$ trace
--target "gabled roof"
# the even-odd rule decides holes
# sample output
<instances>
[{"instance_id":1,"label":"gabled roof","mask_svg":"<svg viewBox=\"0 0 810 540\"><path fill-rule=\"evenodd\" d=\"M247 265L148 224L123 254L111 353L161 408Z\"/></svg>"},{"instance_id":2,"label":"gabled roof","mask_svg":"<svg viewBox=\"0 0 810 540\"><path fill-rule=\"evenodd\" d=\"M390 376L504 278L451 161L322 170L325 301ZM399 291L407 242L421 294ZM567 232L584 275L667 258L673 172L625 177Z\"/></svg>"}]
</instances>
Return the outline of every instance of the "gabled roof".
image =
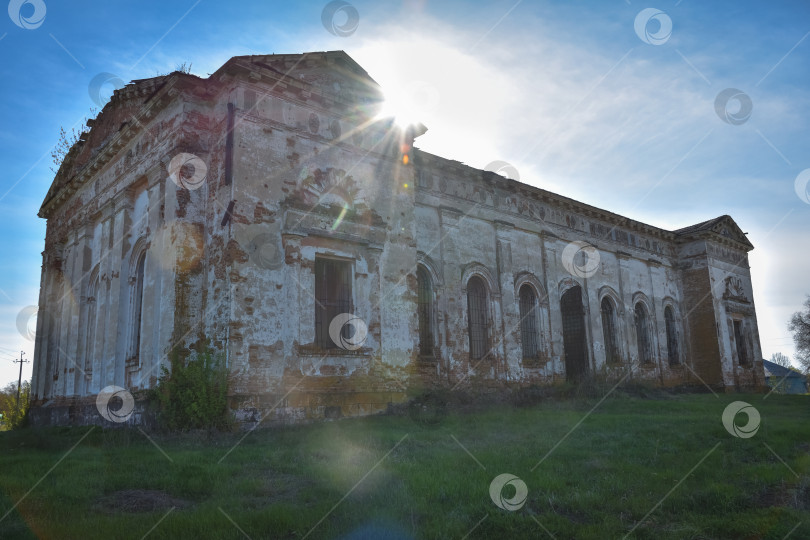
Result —
<instances>
[{"instance_id":1,"label":"gabled roof","mask_svg":"<svg viewBox=\"0 0 810 540\"><path fill-rule=\"evenodd\" d=\"M88 167L108 144L115 135L137 120L140 111L167 83L175 74L190 77L194 76L176 72L171 74L144 79L134 80L114 92L112 96L95 118L87 121L88 131L82 130L79 140L71 147L64 157L40 208L39 217L46 217L45 209L76 177L79 173Z\"/></svg>"},{"instance_id":2,"label":"gabled roof","mask_svg":"<svg viewBox=\"0 0 810 540\"><path fill-rule=\"evenodd\" d=\"M722 215L722 216L680 229L673 231L678 237L686 238L700 237L715 234L741 244L746 247L749 252L753 247L746 235L729 215Z\"/></svg>"},{"instance_id":3,"label":"gabled roof","mask_svg":"<svg viewBox=\"0 0 810 540\"><path fill-rule=\"evenodd\" d=\"M67 153L38 213L40 217L47 218L85 183L115 158L118 152L133 140L160 110L179 97L182 90L189 89L209 96L235 78L251 81L259 81L311 103L342 106L347 113L355 114L382 100L382 90L366 71L345 52L339 50L291 54L248 55L232 57L206 79L182 72L174 72L167 75L133 81L115 92L96 119L87 122L91 129ZM523 193L530 192L611 222L629 227L668 241L714 236L737 249L749 251L754 247L730 216L726 215L675 231L668 231L513 180L503 178L510 187ZM472 168L419 150L415 155L465 170L474 175L500 178L497 174Z\"/></svg>"},{"instance_id":4,"label":"gabled roof","mask_svg":"<svg viewBox=\"0 0 810 540\"><path fill-rule=\"evenodd\" d=\"M179 97L181 88L193 88L203 92L213 91L235 78L271 81L284 83L285 92L295 91L329 103L343 103L350 106L356 103L369 104L382 100L382 92L379 86L358 63L342 50L293 54L234 56L206 79L179 71L151 78L136 80L117 90L95 119L87 122L89 128L66 154L37 214L45 219L100 170L151 121L160 109Z\"/></svg>"},{"instance_id":5,"label":"gabled roof","mask_svg":"<svg viewBox=\"0 0 810 540\"><path fill-rule=\"evenodd\" d=\"M792 369L784 367L773 362L763 359L763 364L766 371L766 376L771 376L779 378L798 378L805 379L806 377L802 374Z\"/></svg>"}]
</instances>

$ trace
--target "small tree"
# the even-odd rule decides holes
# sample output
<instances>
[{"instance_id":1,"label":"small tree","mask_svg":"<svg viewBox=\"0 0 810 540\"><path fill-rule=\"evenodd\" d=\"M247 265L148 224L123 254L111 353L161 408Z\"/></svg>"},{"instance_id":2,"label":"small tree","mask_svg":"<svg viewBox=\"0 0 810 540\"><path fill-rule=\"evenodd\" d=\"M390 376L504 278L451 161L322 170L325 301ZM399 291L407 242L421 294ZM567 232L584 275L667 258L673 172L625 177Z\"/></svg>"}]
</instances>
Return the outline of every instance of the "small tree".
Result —
<instances>
[{"instance_id":1,"label":"small tree","mask_svg":"<svg viewBox=\"0 0 810 540\"><path fill-rule=\"evenodd\" d=\"M806 374L810 372L810 296L809 294L803 305L805 309L793 314L788 325L788 329L793 333L793 337L796 348L796 353L795 357Z\"/></svg>"},{"instance_id":2,"label":"small tree","mask_svg":"<svg viewBox=\"0 0 810 540\"><path fill-rule=\"evenodd\" d=\"M792 366L789 357L780 352L772 354L770 361L776 364L786 368L792 368Z\"/></svg>"},{"instance_id":3,"label":"small tree","mask_svg":"<svg viewBox=\"0 0 810 540\"><path fill-rule=\"evenodd\" d=\"M53 148L51 152L52 163L50 168L54 174L58 173L60 166L71 149L79 140L84 131L83 127L79 129L73 128L68 132L61 126L57 143ZM81 126L86 126L90 118L95 118L97 110L91 108L89 116L85 117L82 121Z\"/></svg>"},{"instance_id":4,"label":"small tree","mask_svg":"<svg viewBox=\"0 0 810 540\"><path fill-rule=\"evenodd\" d=\"M12 382L5 386L0 392L0 430L8 430L23 427L26 423L29 406L30 390L30 381L23 381L20 391L19 408L17 404L17 382Z\"/></svg>"}]
</instances>

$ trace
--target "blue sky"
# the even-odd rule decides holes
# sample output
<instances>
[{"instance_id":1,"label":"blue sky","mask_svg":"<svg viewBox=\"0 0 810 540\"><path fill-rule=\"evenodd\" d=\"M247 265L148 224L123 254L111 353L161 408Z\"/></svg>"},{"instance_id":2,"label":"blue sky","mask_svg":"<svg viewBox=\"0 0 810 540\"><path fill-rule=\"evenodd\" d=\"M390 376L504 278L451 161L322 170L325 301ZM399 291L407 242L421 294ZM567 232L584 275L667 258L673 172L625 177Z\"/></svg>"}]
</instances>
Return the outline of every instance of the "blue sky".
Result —
<instances>
[{"instance_id":1,"label":"blue sky","mask_svg":"<svg viewBox=\"0 0 810 540\"><path fill-rule=\"evenodd\" d=\"M356 30L344 38L328 32L321 20L326 2L215 1L123 2L39 0L39 11L31 0L19 8L31 29L22 28L9 16L0 16L0 254L0 385L16 379L17 367L10 360L23 349L31 360L34 346L18 329L18 313L37 302L45 223L35 215L53 178L50 155L61 126L69 129L96 107L88 87L99 73L109 73L124 81L150 77L189 62L193 73L205 77L233 55L346 50L388 91L406 101L415 101L429 130L417 143L420 148L482 168L495 159L513 163L523 181L665 228L677 228L729 213L755 244L751 262L763 352L794 354L786 322L810 291L810 205L796 191L796 179L810 164L810 5L806 2L700 2L692 0L650 2L494 1L482 3L443 1L350 1L360 18ZM715 108L716 97L727 88L739 89L753 104L749 117L735 99L722 108L736 124L723 121ZM660 14L636 31L635 19L647 7ZM17 13L22 0L12 0L9 11ZM102 100L112 89L108 84L101 91Z\"/></svg>"}]
</instances>

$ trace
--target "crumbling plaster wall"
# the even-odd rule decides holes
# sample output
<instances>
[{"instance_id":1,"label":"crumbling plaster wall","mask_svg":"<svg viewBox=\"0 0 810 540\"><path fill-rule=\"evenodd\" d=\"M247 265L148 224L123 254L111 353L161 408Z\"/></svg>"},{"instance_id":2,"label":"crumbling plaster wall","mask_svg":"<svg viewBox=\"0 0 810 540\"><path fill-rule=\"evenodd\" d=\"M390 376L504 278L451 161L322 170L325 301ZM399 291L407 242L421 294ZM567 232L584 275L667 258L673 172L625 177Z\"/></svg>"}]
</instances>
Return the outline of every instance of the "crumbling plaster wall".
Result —
<instances>
[{"instance_id":1,"label":"crumbling plaster wall","mask_svg":"<svg viewBox=\"0 0 810 540\"><path fill-rule=\"evenodd\" d=\"M560 299L569 287L581 286L589 372L621 376L624 372L665 385L696 383L692 371L709 384L729 387L761 384L756 366L739 366L730 320L741 319L751 335L750 351L756 360L761 356L746 252L697 238L683 243L673 234L534 188L409 148L411 135L377 121L344 95L315 94L302 85L271 85L252 71L248 80L224 78L178 88L173 99L144 124L139 132L48 218L33 381L37 403L93 395L109 383L135 389L152 387L173 348L194 352L206 341L224 354L230 369L230 402L240 419L288 421L375 413L425 385L486 390L504 385L553 384L566 378ZM319 256L351 263L352 311L368 328L368 337L358 350L321 350L315 339L315 261ZM483 278L488 287L491 355L483 360L470 360L466 287L473 274ZM417 353L416 264L423 264L433 280L435 355L423 358ZM533 288L539 301L540 352L536 361L523 361L518 290L526 283ZM139 250L147 249L140 362L130 359L133 278ZM206 164L206 180L189 190L169 179L168 162L180 153L194 154ZM607 366L600 301L607 296L616 304L619 364ZM641 301L649 312L653 361L640 366L633 306ZM574 241L593 245L599 263L593 272L572 271L563 256ZM681 364L669 365L664 307L674 308ZM93 145L110 140L118 123L100 117L93 132ZM726 284L729 275L740 281L730 298ZM81 148L82 163L91 162L91 151ZM327 70L310 73L329 80Z\"/></svg>"},{"instance_id":2,"label":"crumbling plaster wall","mask_svg":"<svg viewBox=\"0 0 810 540\"><path fill-rule=\"evenodd\" d=\"M228 233L235 250L227 274L231 294L229 340L232 406L245 418L265 417L282 420L339 415L366 414L383 410L393 401L402 401L415 344L415 314L413 269L416 261L412 169L402 164L396 132L388 125L359 126L369 118L348 115L346 103L314 103L280 92L267 94L246 84L231 94L235 104L233 210ZM358 350L320 349L315 342L315 257L340 259L351 263L353 312L368 326L368 337Z\"/></svg>"},{"instance_id":3,"label":"crumbling plaster wall","mask_svg":"<svg viewBox=\"0 0 810 540\"><path fill-rule=\"evenodd\" d=\"M681 275L687 301L684 306L685 316L690 333L689 349L697 375L707 384L728 389L747 387L760 387L764 385L761 350L752 289L752 285L747 253L724 244L703 239L694 239L679 246ZM746 341L745 347L751 357L749 365L741 365L738 357L732 321L736 319L742 322ZM728 278L733 278L740 291L729 291Z\"/></svg>"},{"instance_id":4,"label":"crumbling plaster wall","mask_svg":"<svg viewBox=\"0 0 810 540\"><path fill-rule=\"evenodd\" d=\"M508 181L423 153L416 213L418 220L417 248L441 282L437 288L439 360L451 384L499 384L501 380L522 383L551 382L565 379L562 325L559 306L562 293L573 284L582 286L590 371L597 372L634 368L636 376L671 385L688 381L683 365L669 365L664 310L666 304L674 308L680 331L678 337L681 362L688 361L684 350L689 335L680 320L682 296L673 242L606 222L565 201L543 198L530 192L516 194ZM483 361L470 362L466 294L466 283L471 271L479 273L489 285L493 356ZM519 326L518 287L528 280L533 284L538 296L545 353L537 365L523 363ZM608 294L617 304L617 338L622 365L606 366L600 302ZM571 274L563 262L563 251L574 240L596 246L600 265L592 275ZM653 362L639 366L633 305L641 298L648 307L652 326Z\"/></svg>"},{"instance_id":5,"label":"crumbling plaster wall","mask_svg":"<svg viewBox=\"0 0 810 540\"><path fill-rule=\"evenodd\" d=\"M153 385L177 337L175 333L175 290L178 267L186 269L190 226L198 218L183 208L189 201L189 194L169 179L166 166L174 153L185 145L181 128L186 119L182 100L162 110L127 144L48 218L36 346L34 380L35 401L74 399L94 395L103 387L114 384L135 390ZM134 272L141 248L146 250L140 362L128 361L132 332L132 304ZM202 194L192 194L191 198L204 200ZM201 249L203 242L200 238L195 244ZM114 132L103 137L108 141ZM97 288L91 289L97 277ZM201 289L201 281L194 288Z\"/></svg>"},{"instance_id":6,"label":"crumbling plaster wall","mask_svg":"<svg viewBox=\"0 0 810 540\"><path fill-rule=\"evenodd\" d=\"M708 254L708 270L711 287L711 300L715 310L720 354L720 364L724 385L729 389L764 386L764 373L762 365L762 353L755 311L752 286L747 254L729 248L714 242L707 242ZM740 345L745 351L749 360L743 364L738 356L738 346L733 327L734 320L740 321L743 329L743 341Z\"/></svg>"}]
</instances>

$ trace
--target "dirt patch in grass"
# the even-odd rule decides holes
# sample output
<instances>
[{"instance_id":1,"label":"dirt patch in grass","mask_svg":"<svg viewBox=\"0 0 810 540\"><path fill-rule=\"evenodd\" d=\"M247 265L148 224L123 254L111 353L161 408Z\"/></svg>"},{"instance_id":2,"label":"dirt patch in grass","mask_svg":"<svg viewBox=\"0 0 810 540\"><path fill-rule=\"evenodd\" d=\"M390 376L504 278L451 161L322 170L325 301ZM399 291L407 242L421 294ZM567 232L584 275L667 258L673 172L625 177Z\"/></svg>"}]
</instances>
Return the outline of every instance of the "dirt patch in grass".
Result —
<instances>
[{"instance_id":1,"label":"dirt patch in grass","mask_svg":"<svg viewBox=\"0 0 810 540\"><path fill-rule=\"evenodd\" d=\"M250 508L262 508L277 503L293 503L297 505L309 506L311 502L302 496L315 486L315 482L305 477L272 471L268 471L259 475L262 479L262 484L260 488L241 497L242 504Z\"/></svg>"},{"instance_id":2,"label":"dirt patch in grass","mask_svg":"<svg viewBox=\"0 0 810 540\"><path fill-rule=\"evenodd\" d=\"M173 497L163 491L155 490L132 489L113 492L104 496L95 503L94 509L101 512L114 514L121 513L141 513L167 510L171 508L185 508L192 504L188 501Z\"/></svg>"},{"instance_id":3,"label":"dirt patch in grass","mask_svg":"<svg viewBox=\"0 0 810 540\"><path fill-rule=\"evenodd\" d=\"M784 483L769 486L761 491L756 498L756 505L763 508L776 507L791 508L799 510L805 510L810 508L810 486L802 482L797 485L792 485Z\"/></svg>"}]
</instances>

